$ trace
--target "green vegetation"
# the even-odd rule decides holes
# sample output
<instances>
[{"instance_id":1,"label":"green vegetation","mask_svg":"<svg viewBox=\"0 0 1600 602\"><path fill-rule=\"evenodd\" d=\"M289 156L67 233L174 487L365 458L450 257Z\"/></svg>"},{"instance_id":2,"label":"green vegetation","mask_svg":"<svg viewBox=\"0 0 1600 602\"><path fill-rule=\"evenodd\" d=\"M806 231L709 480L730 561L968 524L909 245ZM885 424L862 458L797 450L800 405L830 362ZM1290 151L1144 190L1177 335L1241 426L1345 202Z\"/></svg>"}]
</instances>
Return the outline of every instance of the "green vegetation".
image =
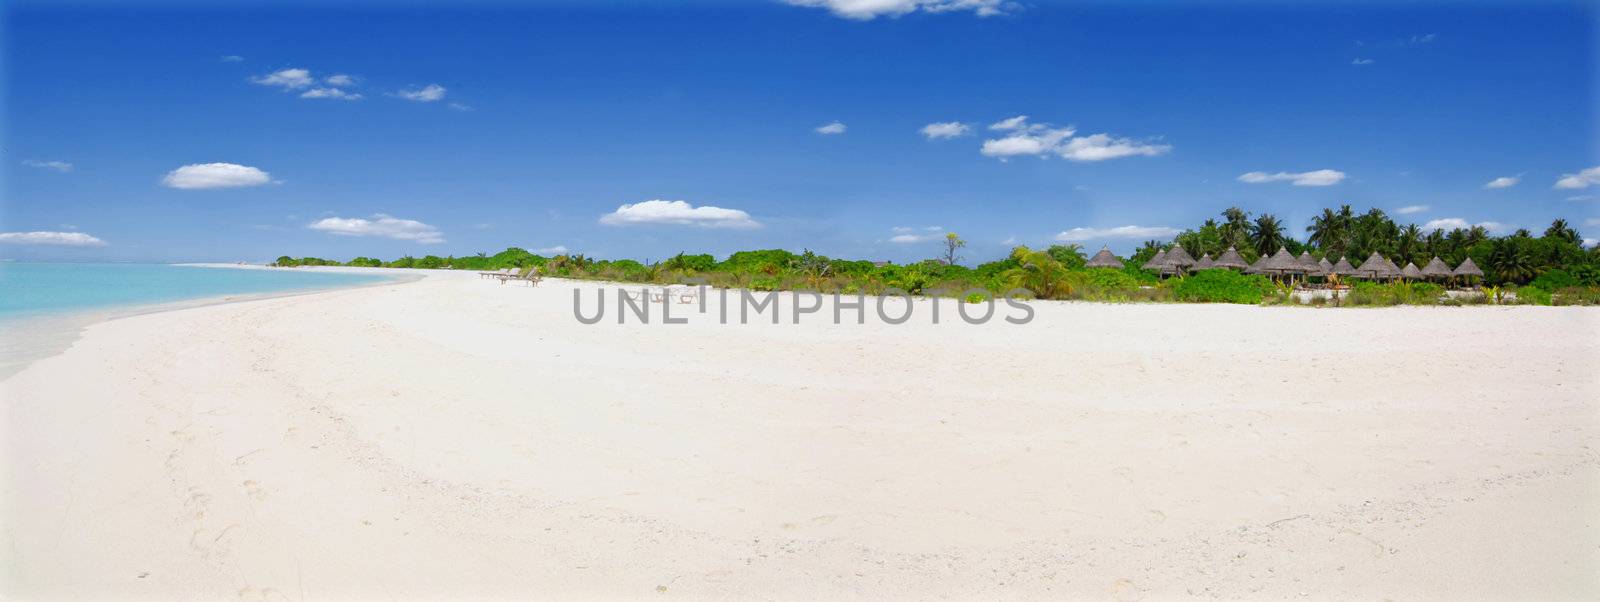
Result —
<instances>
[{"instance_id":1,"label":"green vegetation","mask_svg":"<svg viewBox=\"0 0 1600 602\"><path fill-rule=\"evenodd\" d=\"M1342 304L1357 306L1429 305L1439 305L1444 294L1444 288L1436 284L1424 282L1396 282L1390 283L1356 282Z\"/></svg>"},{"instance_id":2,"label":"green vegetation","mask_svg":"<svg viewBox=\"0 0 1600 602\"><path fill-rule=\"evenodd\" d=\"M1228 270L1205 270L1189 276L1177 279L1174 288L1174 298L1179 301L1254 304L1259 304L1277 293L1277 287L1267 278L1259 275L1247 275Z\"/></svg>"},{"instance_id":3,"label":"green vegetation","mask_svg":"<svg viewBox=\"0 0 1600 602\"><path fill-rule=\"evenodd\" d=\"M1341 305L1459 304L1509 302L1555 305L1600 305L1600 248L1583 249L1579 234L1563 220L1556 220L1539 238L1524 229L1503 237L1492 237L1481 227L1424 233L1414 224L1400 226L1377 208L1356 216L1348 205L1322 211L1307 229L1307 242L1292 239L1279 219L1271 214L1254 215L1234 207L1175 237L1172 242L1146 241L1121 269L1087 269L1084 249L1076 244L1054 245L1041 250L1018 245L1004 258L967 268L958 253L967 243L953 232L940 241L940 258L905 264L829 258L806 249L799 253L778 249L739 251L720 261L710 254L680 254L652 264L628 259L602 260L571 253L546 258L516 247L492 255L403 257L389 262L362 256L345 263L317 258L278 257L277 266L317 266L332 265L489 271L515 267L536 267L546 276L657 284L704 283L719 287L777 290L801 289L844 294L881 294L897 291L970 300L996 297L1021 288L1037 298L1118 302L1203 302L1248 303L1283 302L1289 290L1264 277L1213 269L1166 279L1139 267L1158 251L1180 245L1192 256L1219 255L1231 246L1250 262L1281 247L1334 261L1343 256L1357 263L1375 251L1402 265L1408 261L1420 265L1437 255L1453 266L1470 257L1484 271L1485 297L1447 300L1440 285L1424 282L1357 282Z\"/></svg>"}]
</instances>

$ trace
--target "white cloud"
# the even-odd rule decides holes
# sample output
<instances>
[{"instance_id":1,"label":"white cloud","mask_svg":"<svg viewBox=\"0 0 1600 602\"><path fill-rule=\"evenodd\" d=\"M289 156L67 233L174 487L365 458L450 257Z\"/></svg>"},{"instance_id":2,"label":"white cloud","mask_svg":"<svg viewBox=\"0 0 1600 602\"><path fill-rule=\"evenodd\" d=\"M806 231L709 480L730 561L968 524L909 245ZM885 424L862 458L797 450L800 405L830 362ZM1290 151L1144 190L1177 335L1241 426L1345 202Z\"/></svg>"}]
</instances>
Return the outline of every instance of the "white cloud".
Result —
<instances>
[{"instance_id":1,"label":"white cloud","mask_svg":"<svg viewBox=\"0 0 1600 602\"><path fill-rule=\"evenodd\" d=\"M419 89L411 89L398 91L394 95L400 98L420 102L434 102L440 100L446 95L447 89L441 85L435 84L429 84Z\"/></svg>"},{"instance_id":2,"label":"white cloud","mask_svg":"<svg viewBox=\"0 0 1600 602\"><path fill-rule=\"evenodd\" d=\"M1246 173L1238 176L1237 180L1241 182L1255 184L1285 181L1290 181L1296 186L1331 186L1337 184L1346 178L1347 174L1336 170L1328 169L1322 169L1313 171L1294 173L1287 172L1267 173L1258 171Z\"/></svg>"},{"instance_id":3,"label":"white cloud","mask_svg":"<svg viewBox=\"0 0 1600 602\"><path fill-rule=\"evenodd\" d=\"M1088 228L1084 227L1074 228L1059 233L1054 237L1056 241L1066 242L1079 242L1108 239L1166 239L1177 235L1181 231L1168 227L1157 227L1128 225L1109 228Z\"/></svg>"},{"instance_id":4,"label":"white cloud","mask_svg":"<svg viewBox=\"0 0 1600 602\"><path fill-rule=\"evenodd\" d=\"M1430 43L1436 40L1438 36L1436 33L1427 33L1429 34L1414 35L1409 38L1409 42L1413 44L1417 44Z\"/></svg>"},{"instance_id":5,"label":"white cloud","mask_svg":"<svg viewBox=\"0 0 1600 602\"><path fill-rule=\"evenodd\" d=\"M1405 215L1424 212L1430 209L1430 205L1408 205L1410 206L1405 206L1395 209L1395 213Z\"/></svg>"},{"instance_id":6,"label":"white cloud","mask_svg":"<svg viewBox=\"0 0 1600 602\"><path fill-rule=\"evenodd\" d=\"M1474 226L1479 226L1492 233L1505 232L1514 228L1510 225L1498 222L1486 221L1473 224L1462 218L1455 217L1430 220L1421 227L1425 231L1431 231L1437 229L1447 230L1460 229L1468 229Z\"/></svg>"},{"instance_id":7,"label":"white cloud","mask_svg":"<svg viewBox=\"0 0 1600 602\"><path fill-rule=\"evenodd\" d=\"M455 110L465 112L470 112L475 110L475 108L471 106L462 103L456 102L452 102L447 104L448 107Z\"/></svg>"},{"instance_id":8,"label":"white cloud","mask_svg":"<svg viewBox=\"0 0 1600 602\"><path fill-rule=\"evenodd\" d=\"M200 189L245 187L265 185L272 182L270 174L257 168L229 163L206 163L185 165L171 171L163 178L162 183L169 187L183 189Z\"/></svg>"},{"instance_id":9,"label":"white cloud","mask_svg":"<svg viewBox=\"0 0 1600 602\"><path fill-rule=\"evenodd\" d=\"M1454 229L1465 229L1470 227L1470 224L1465 220L1461 218L1441 218L1428 221L1423 225L1423 229L1430 231L1437 229L1451 230Z\"/></svg>"},{"instance_id":10,"label":"white cloud","mask_svg":"<svg viewBox=\"0 0 1600 602\"><path fill-rule=\"evenodd\" d=\"M24 160L20 163L25 166L39 168L50 169L64 173L70 172L75 168L72 163L61 161L48 161Z\"/></svg>"},{"instance_id":11,"label":"white cloud","mask_svg":"<svg viewBox=\"0 0 1600 602\"><path fill-rule=\"evenodd\" d=\"M1362 66L1374 64L1376 60L1364 58L1354 58L1351 63L1353 65Z\"/></svg>"},{"instance_id":12,"label":"white cloud","mask_svg":"<svg viewBox=\"0 0 1600 602\"><path fill-rule=\"evenodd\" d=\"M943 239L944 235L942 226L928 226L917 228L902 226L890 228L895 235L889 238L889 242L904 244L926 242Z\"/></svg>"},{"instance_id":13,"label":"white cloud","mask_svg":"<svg viewBox=\"0 0 1600 602\"><path fill-rule=\"evenodd\" d=\"M0 233L0 243L6 244L52 246L92 247L107 246L106 242L88 234L80 232L65 232L36 231L32 232L6 232Z\"/></svg>"},{"instance_id":14,"label":"white cloud","mask_svg":"<svg viewBox=\"0 0 1600 602\"><path fill-rule=\"evenodd\" d=\"M324 78L324 83L328 85L342 87L355 85L355 81L352 76L345 74L337 74Z\"/></svg>"},{"instance_id":15,"label":"white cloud","mask_svg":"<svg viewBox=\"0 0 1600 602\"><path fill-rule=\"evenodd\" d=\"M919 131L928 139L948 139L962 136L970 133L970 126L959 122L935 122L925 126Z\"/></svg>"},{"instance_id":16,"label":"white cloud","mask_svg":"<svg viewBox=\"0 0 1600 602\"><path fill-rule=\"evenodd\" d=\"M989 130L1004 131L1016 130L1024 128L1028 117L1025 115L1020 115L991 124L988 128Z\"/></svg>"},{"instance_id":17,"label":"white cloud","mask_svg":"<svg viewBox=\"0 0 1600 602\"><path fill-rule=\"evenodd\" d=\"M376 214L369 218L350 218L330 217L319 220L308 225L309 229L321 231L336 235L362 237L379 237L417 242L423 244L435 244L445 242L442 233L433 226L414 220L396 218L385 214Z\"/></svg>"},{"instance_id":18,"label":"white cloud","mask_svg":"<svg viewBox=\"0 0 1600 602\"><path fill-rule=\"evenodd\" d=\"M1076 137L1076 127L1057 127L1047 124L1032 124L1027 122L1027 116L1020 115L989 125L990 130L1010 132L1002 138L985 140L980 148L980 154L1003 159L1021 155L1044 156L1051 154L1073 161L1096 161L1133 156L1156 156L1169 152L1172 146L1135 141L1128 138L1115 138L1105 133Z\"/></svg>"},{"instance_id":19,"label":"white cloud","mask_svg":"<svg viewBox=\"0 0 1600 602\"><path fill-rule=\"evenodd\" d=\"M1483 188L1490 189L1501 189L1513 187L1520 182L1520 175L1518 176L1508 176L1498 177L1485 184Z\"/></svg>"},{"instance_id":20,"label":"white cloud","mask_svg":"<svg viewBox=\"0 0 1600 602\"><path fill-rule=\"evenodd\" d=\"M364 95L357 93L351 93L338 88L314 88L301 94L300 98L317 99L333 99L354 101L362 99Z\"/></svg>"},{"instance_id":21,"label":"white cloud","mask_svg":"<svg viewBox=\"0 0 1600 602\"><path fill-rule=\"evenodd\" d=\"M1600 245L1600 239L1589 238L1585 238L1582 240L1582 244L1584 247L1593 248Z\"/></svg>"},{"instance_id":22,"label":"white cloud","mask_svg":"<svg viewBox=\"0 0 1600 602\"><path fill-rule=\"evenodd\" d=\"M1134 156L1157 156L1170 151L1171 145L1151 144L1143 143L1127 138L1113 138L1103 132L1084 137L1073 138L1057 149L1057 153L1064 158L1075 161L1097 161Z\"/></svg>"},{"instance_id":23,"label":"white cloud","mask_svg":"<svg viewBox=\"0 0 1600 602\"><path fill-rule=\"evenodd\" d=\"M1563 177L1556 182L1555 188L1560 189L1581 189L1586 188L1592 185L1600 185L1600 165L1582 170L1576 174L1563 174Z\"/></svg>"},{"instance_id":24,"label":"white cloud","mask_svg":"<svg viewBox=\"0 0 1600 602\"><path fill-rule=\"evenodd\" d=\"M824 8L840 17L857 20L871 20L880 16L897 17L920 10L929 13L940 13L962 11L970 11L981 17L995 16L1018 8L1017 4L1008 0L783 0L788 4L805 7Z\"/></svg>"},{"instance_id":25,"label":"white cloud","mask_svg":"<svg viewBox=\"0 0 1600 602\"><path fill-rule=\"evenodd\" d=\"M532 249L531 252L535 254L544 255L559 255L568 253L569 249L563 245L554 245L556 246Z\"/></svg>"},{"instance_id":26,"label":"white cloud","mask_svg":"<svg viewBox=\"0 0 1600 602\"><path fill-rule=\"evenodd\" d=\"M823 135L836 135L845 133L847 130L847 126L841 122L835 121L828 124L815 128L816 132Z\"/></svg>"},{"instance_id":27,"label":"white cloud","mask_svg":"<svg viewBox=\"0 0 1600 602\"><path fill-rule=\"evenodd\" d=\"M1590 218L1585 221L1585 226L1600 226L1600 218Z\"/></svg>"},{"instance_id":28,"label":"white cloud","mask_svg":"<svg viewBox=\"0 0 1600 602\"><path fill-rule=\"evenodd\" d=\"M659 224L686 225L715 228L757 228L761 226L744 211L710 206L696 207L686 201L678 200L671 201L655 199L636 203L620 205L615 211L604 215L599 220L601 224L616 226L643 224Z\"/></svg>"},{"instance_id":29,"label":"white cloud","mask_svg":"<svg viewBox=\"0 0 1600 602\"><path fill-rule=\"evenodd\" d=\"M315 83L308 69L301 68L288 68L263 76L256 77L250 81L256 84L281 87L287 90L309 87Z\"/></svg>"},{"instance_id":30,"label":"white cloud","mask_svg":"<svg viewBox=\"0 0 1600 602\"><path fill-rule=\"evenodd\" d=\"M237 55L225 55L219 58L221 62L241 62L245 59L241 56Z\"/></svg>"}]
</instances>

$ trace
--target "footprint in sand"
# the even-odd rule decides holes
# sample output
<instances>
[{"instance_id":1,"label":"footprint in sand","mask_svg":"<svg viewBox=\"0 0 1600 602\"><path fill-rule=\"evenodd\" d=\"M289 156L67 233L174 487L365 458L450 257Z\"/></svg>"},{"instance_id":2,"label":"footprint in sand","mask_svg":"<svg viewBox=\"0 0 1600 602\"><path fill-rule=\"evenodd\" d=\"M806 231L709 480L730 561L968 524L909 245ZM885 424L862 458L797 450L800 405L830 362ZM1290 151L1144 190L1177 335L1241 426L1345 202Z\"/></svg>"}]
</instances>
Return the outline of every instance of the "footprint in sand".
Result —
<instances>
[{"instance_id":1,"label":"footprint in sand","mask_svg":"<svg viewBox=\"0 0 1600 602\"><path fill-rule=\"evenodd\" d=\"M1107 589L1116 600L1136 600L1140 598L1137 586L1129 579L1124 578L1116 580Z\"/></svg>"}]
</instances>

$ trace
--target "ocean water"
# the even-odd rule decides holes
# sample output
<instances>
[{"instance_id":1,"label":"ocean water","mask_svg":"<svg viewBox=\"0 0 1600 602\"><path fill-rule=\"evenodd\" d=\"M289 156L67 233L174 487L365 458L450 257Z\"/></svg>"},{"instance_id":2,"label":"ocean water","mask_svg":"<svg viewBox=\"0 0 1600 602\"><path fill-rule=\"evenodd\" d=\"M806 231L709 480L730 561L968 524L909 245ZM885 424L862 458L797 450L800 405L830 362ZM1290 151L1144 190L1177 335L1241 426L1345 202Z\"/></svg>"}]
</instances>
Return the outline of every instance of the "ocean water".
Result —
<instances>
[{"instance_id":1,"label":"ocean water","mask_svg":"<svg viewBox=\"0 0 1600 602\"><path fill-rule=\"evenodd\" d=\"M0 262L0 381L18 372L34 361L66 350L77 338L82 328L99 320L161 308L170 303L197 302L227 296L243 296L318 290L394 280L390 275L291 270L239 269L147 264L41 264Z\"/></svg>"},{"instance_id":2,"label":"ocean water","mask_svg":"<svg viewBox=\"0 0 1600 602\"><path fill-rule=\"evenodd\" d=\"M73 312L153 305L212 297L332 288L383 281L390 278L384 275L337 273L290 270L237 269L147 264L13 263L0 263L0 320Z\"/></svg>"}]
</instances>

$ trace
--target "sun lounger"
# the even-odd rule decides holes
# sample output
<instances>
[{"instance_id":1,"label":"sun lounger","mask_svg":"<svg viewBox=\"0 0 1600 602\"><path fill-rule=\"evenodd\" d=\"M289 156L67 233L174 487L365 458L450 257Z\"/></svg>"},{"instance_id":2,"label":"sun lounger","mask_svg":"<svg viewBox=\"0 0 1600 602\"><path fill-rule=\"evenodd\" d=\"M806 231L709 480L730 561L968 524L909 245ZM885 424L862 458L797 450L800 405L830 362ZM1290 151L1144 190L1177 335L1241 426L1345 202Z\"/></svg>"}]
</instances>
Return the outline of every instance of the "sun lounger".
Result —
<instances>
[{"instance_id":1,"label":"sun lounger","mask_svg":"<svg viewBox=\"0 0 1600 602\"><path fill-rule=\"evenodd\" d=\"M536 267L531 266L524 268L518 273L507 274L500 277L500 283L504 284L509 281L521 282L525 282L532 286L536 285L541 278Z\"/></svg>"}]
</instances>

